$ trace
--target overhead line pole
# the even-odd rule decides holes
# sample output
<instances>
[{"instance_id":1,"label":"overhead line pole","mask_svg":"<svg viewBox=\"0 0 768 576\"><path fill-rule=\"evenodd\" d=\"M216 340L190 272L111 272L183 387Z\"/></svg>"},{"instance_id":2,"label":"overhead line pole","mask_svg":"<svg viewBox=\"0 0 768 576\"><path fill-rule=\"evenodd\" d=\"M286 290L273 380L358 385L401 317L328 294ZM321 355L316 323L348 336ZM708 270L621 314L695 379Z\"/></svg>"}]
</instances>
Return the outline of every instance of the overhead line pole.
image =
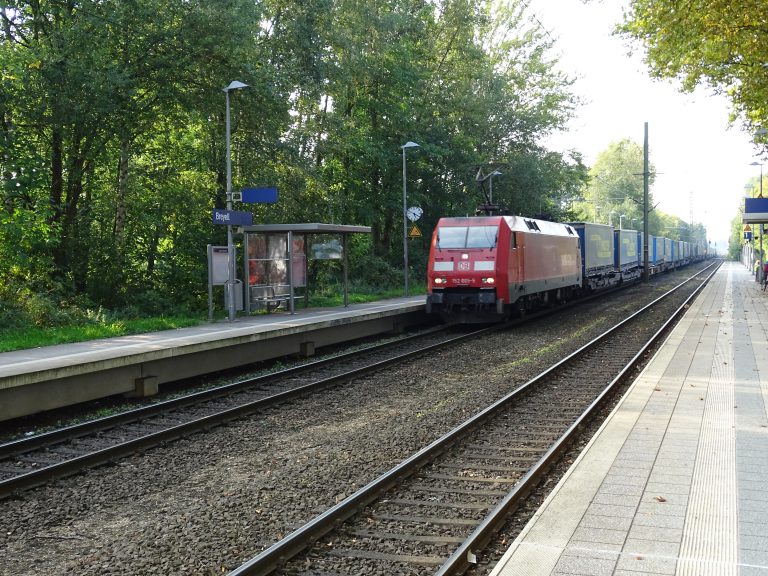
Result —
<instances>
[{"instance_id":1,"label":"overhead line pole","mask_svg":"<svg viewBox=\"0 0 768 576\"><path fill-rule=\"evenodd\" d=\"M648 282L650 273L649 266L649 173L649 154L648 131L648 122L644 122L644 148L643 171L643 206L644 218L643 237L644 245L643 249L644 255L643 282Z\"/></svg>"}]
</instances>

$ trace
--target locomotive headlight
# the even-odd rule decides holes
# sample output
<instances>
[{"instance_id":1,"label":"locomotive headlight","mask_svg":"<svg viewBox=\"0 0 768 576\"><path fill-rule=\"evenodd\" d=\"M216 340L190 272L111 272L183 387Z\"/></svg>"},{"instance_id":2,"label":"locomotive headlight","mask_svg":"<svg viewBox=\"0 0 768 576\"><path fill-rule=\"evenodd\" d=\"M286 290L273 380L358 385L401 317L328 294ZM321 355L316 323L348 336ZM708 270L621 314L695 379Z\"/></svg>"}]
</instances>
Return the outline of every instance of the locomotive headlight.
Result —
<instances>
[{"instance_id":1,"label":"locomotive headlight","mask_svg":"<svg viewBox=\"0 0 768 576\"><path fill-rule=\"evenodd\" d=\"M434 280L434 284L436 285L440 285L447 284L447 280L446 278L442 278L436 277Z\"/></svg>"},{"instance_id":2,"label":"locomotive headlight","mask_svg":"<svg viewBox=\"0 0 768 576\"><path fill-rule=\"evenodd\" d=\"M486 278L482 278L481 280L482 284L493 284L495 283L495 279L492 277L488 277Z\"/></svg>"}]
</instances>

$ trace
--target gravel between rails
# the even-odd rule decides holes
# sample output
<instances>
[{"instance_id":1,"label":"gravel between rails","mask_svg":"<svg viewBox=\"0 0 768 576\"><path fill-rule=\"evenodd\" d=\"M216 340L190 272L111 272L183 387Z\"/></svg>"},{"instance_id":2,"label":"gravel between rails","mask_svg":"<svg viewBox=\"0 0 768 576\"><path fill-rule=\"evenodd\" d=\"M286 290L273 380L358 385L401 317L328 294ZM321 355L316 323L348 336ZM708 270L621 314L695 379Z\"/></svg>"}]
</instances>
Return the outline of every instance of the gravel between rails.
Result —
<instances>
[{"instance_id":1,"label":"gravel between rails","mask_svg":"<svg viewBox=\"0 0 768 576\"><path fill-rule=\"evenodd\" d=\"M0 502L0 575L93 574L213 575L227 572L299 526L578 347L637 307L637 301L648 302L692 273L691 267L682 272L655 277L648 285L640 285L531 324L469 342L306 399L301 400L161 448Z\"/></svg>"}]
</instances>

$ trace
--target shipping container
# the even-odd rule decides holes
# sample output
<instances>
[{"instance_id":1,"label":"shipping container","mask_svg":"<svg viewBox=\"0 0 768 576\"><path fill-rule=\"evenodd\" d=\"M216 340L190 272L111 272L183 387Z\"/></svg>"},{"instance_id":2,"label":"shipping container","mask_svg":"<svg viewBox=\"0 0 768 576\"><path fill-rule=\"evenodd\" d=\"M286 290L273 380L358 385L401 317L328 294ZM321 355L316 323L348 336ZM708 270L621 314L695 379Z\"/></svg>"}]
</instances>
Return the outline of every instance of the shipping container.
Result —
<instances>
[{"instance_id":1,"label":"shipping container","mask_svg":"<svg viewBox=\"0 0 768 576\"><path fill-rule=\"evenodd\" d=\"M618 283L621 278L615 264L614 251L614 230L612 226L593 223L578 222L569 224L577 231L579 236L582 261L582 272L584 287L592 289L603 288Z\"/></svg>"}]
</instances>

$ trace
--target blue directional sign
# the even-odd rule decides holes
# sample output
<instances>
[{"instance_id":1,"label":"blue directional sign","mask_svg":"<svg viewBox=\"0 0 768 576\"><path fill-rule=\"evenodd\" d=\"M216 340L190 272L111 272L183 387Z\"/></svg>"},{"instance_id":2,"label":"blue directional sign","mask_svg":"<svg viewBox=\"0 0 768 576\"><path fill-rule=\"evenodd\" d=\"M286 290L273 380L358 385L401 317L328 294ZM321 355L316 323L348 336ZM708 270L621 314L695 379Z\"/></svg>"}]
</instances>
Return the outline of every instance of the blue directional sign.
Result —
<instances>
[{"instance_id":1,"label":"blue directional sign","mask_svg":"<svg viewBox=\"0 0 768 576\"><path fill-rule=\"evenodd\" d=\"M250 212L219 209L213 208L213 224L228 225L233 225L248 226L252 225L253 220L253 216Z\"/></svg>"},{"instance_id":2,"label":"blue directional sign","mask_svg":"<svg viewBox=\"0 0 768 576\"><path fill-rule=\"evenodd\" d=\"M276 203L278 196L278 192L276 187L261 187L259 188L243 188L241 195L241 201L244 203Z\"/></svg>"}]
</instances>

